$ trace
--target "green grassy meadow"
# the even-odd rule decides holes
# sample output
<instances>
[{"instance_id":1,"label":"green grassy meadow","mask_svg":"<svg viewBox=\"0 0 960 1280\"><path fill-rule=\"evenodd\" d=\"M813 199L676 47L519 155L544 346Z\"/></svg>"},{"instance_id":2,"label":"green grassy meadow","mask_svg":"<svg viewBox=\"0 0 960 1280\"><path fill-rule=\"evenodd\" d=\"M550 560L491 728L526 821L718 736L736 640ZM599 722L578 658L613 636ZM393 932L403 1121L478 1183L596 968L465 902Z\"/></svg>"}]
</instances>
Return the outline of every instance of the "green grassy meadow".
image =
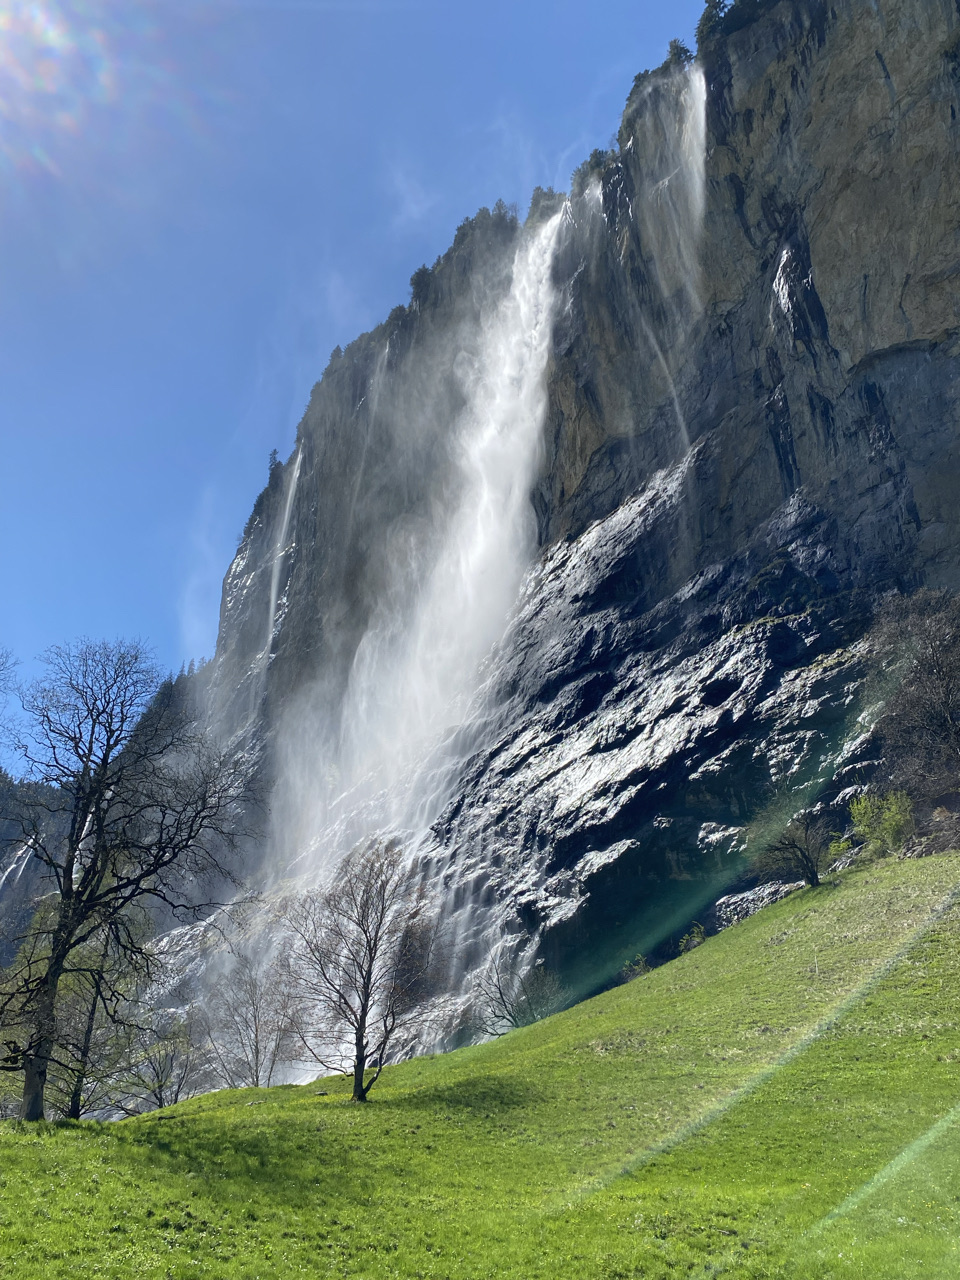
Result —
<instances>
[{"instance_id":1,"label":"green grassy meadow","mask_svg":"<svg viewBox=\"0 0 960 1280\"><path fill-rule=\"evenodd\" d=\"M476 1048L409 1062L386 1071L366 1107L349 1103L346 1081L211 1094L159 1113L115 1124L0 1125L0 1274L13 1280L75 1276L234 1280L294 1276L620 1280L627 1277L771 1277L800 1280L960 1276L960 854L853 868L820 889L799 892L664 967L548 1020Z\"/></svg>"}]
</instances>

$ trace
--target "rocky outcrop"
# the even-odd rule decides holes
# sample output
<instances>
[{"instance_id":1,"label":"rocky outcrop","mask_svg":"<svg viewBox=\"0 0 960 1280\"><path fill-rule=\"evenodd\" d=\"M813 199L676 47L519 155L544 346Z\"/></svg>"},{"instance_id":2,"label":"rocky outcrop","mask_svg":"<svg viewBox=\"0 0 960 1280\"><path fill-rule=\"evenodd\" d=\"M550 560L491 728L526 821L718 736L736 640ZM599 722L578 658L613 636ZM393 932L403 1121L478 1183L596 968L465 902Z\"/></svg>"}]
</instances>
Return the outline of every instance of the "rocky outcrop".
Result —
<instances>
[{"instance_id":1,"label":"rocky outcrop","mask_svg":"<svg viewBox=\"0 0 960 1280\"><path fill-rule=\"evenodd\" d=\"M741 869L744 839L787 810L836 794L867 767L863 636L878 594L922 584L960 586L960 170L960 15L951 0L785 0L705 51L702 65L637 78L614 151L579 172L553 260L558 303L547 380L543 454L531 487L540 548L475 699L445 738L427 822L415 833L426 873L445 886L448 920L465 968L481 961L496 935L536 936L542 952L586 989L713 901ZM524 233L501 209L462 228L450 253L415 281L413 302L331 362L299 428L296 455L273 475L227 577L211 697L218 718L275 776L286 707L305 690L329 712L296 739L296 756L321 763L343 729L338 709L372 621L415 548L431 545L459 472L448 424L462 413L483 318L510 287L510 261Z\"/></svg>"},{"instance_id":2,"label":"rocky outcrop","mask_svg":"<svg viewBox=\"0 0 960 1280\"><path fill-rule=\"evenodd\" d=\"M770 882L736 894L724 895L713 906L707 924L707 928L723 929L740 923L762 909L803 888L804 881L790 882Z\"/></svg>"}]
</instances>

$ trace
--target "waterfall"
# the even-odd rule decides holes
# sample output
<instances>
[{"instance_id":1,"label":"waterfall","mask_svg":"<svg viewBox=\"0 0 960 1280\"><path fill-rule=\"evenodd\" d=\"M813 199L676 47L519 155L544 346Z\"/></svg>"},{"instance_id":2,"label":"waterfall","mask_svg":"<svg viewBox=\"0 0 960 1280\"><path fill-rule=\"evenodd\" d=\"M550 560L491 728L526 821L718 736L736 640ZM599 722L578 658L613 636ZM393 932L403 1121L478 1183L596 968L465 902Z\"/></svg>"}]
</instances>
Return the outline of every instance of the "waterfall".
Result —
<instances>
[{"instance_id":1,"label":"waterfall","mask_svg":"<svg viewBox=\"0 0 960 1280\"><path fill-rule=\"evenodd\" d=\"M17 884L30 860L32 851L28 842L16 849L7 866L0 875L0 896L4 893L8 880L11 887Z\"/></svg>"},{"instance_id":2,"label":"waterfall","mask_svg":"<svg viewBox=\"0 0 960 1280\"><path fill-rule=\"evenodd\" d=\"M470 343L451 348L446 357L462 393L462 409L448 428L452 466L435 499L432 528L397 540L392 571L355 650L340 704L338 739L326 748L328 759L313 759L307 772L292 758L281 780L283 827L296 830L298 847L290 848L300 873L319 875L332 852L374 830L401 827L423 832L448 797L437 779L444 772L426 764L447 732L461 724L480 685L482 662L503 633L523 577L536 551L536 526L530 496L540 457L555 298L552 267L563 211L535 229L521 234L506 294L484 312ZM290 756L302 756L308 734L292 734Z\"/></svg>"},{"instance_id":3,"label":"waterfall","mask_svg":"<svg viewBox=\"0 0 960 1280\"><path fill-rule=\"evenodd\" d=\"M355 657L344 707L343 763L348 777L374 776L390 782L445 729L459 723L477 686L480 663L501 634L524 572L535 550L536 529L530 494L540 450L545 403L545 372L552 329L553 297L550 262L561 219L559 214L518 248L509 293L484 326L479 352L470 359L459 353L457 367L468 403L454 429L460 495L435 539L436 559L416 568L414 609L397 613L392 600L386 600L362 640Z\"/></svg>"},{"instance_id":4,"label":"waterfall","mask_svg":"<svg viewBox=\"0 0 960 1280\"><path fill-rule=\"evenodd\" d=\"M290 520L296 495L302 460L302 447L298 447L292 473L287 483L282 515L275 544L272 561L266 636L261 659L261 679L269 663L274 640L283 617L277 618L277 609L281 572L290 548L287 543Z\"/></svg>"},{"instance_id":5,"label":"waterfall","mask_svg":"<svg viewBox=\"0 0 960 1280\"><path fill-rule=\"evenodd\" d=\"M697 315L703 308L699 254L705 204L706 82L700 66L692 65L677 73L671 82L655 89L666 98L657 111L644 111L643 120L646 131L656 122L656 145L644 147L653 163L633 211L645 250L654 266L662 298L675 300L672 308Z\"/></svg>"},{"instance_id":6,"label":"waterfall","mask_svg":"<svg viewBox=\"0 0 960 1280\"><path fill-rule=\"evenodd\" d=\"M646 299L637 298L635 316L639 334L651 353L646 365L653 373L646 389L652 402L667 400L676 421L676 452L681 459L690 457L692 441L674 377L686 358L691 335L704 310L700 261L705 201L706 87L702 69L692 64L665 81L659 78L642 91L644 109L638 114L644 131L625 140L625 151L640 149L640 181L627 204L627 217L615 225L605 211L610 207L599 178L591 182L574 208L584 259L597 252L599 235L618 235L622 264L629 248L638 253L652 291ZM489 870L493 858L510 858L510 850L468 848L455 837L450 845L457 850L455 860L437 859L432 874L443 881L443 914L448 934L454 941L450 981L464 1008L470 1005L475 972L495 965L518 979L533 961L539 939L520 926L510 899L497 891ZM512 888L531 895L539 888L536 874L514 868ZM684 508L684 522L696 508L695 494ZM679 463L685 488L693 470ZM685 523L680 536L691 538ZM621 153L619 167L630 161Z\"/></svg>"}]
</instances>

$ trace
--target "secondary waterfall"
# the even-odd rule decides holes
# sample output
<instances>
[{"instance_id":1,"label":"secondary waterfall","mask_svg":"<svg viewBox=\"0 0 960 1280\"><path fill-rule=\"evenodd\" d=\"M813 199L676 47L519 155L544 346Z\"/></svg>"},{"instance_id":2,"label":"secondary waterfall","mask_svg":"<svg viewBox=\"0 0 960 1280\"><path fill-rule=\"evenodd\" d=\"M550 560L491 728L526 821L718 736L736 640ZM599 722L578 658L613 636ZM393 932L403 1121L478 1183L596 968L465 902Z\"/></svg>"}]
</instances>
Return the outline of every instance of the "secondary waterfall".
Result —
<instances>
[{"instance_id":1,"label":"secondary waterfall","mask_svg":"<svg viewBox=\"0 0 960 1280\"><path fill-rule=\"evenodd\" d=\"M281 573L290 548L288 538L291 514L296 495L302 460L302 449L298 448L291 476L288 480L281 519L272 563L266 637L263 650L262 667L264 671L269 662L274 638L283 620L283 611L277 617Z\"/></svg>"}]
</instances>

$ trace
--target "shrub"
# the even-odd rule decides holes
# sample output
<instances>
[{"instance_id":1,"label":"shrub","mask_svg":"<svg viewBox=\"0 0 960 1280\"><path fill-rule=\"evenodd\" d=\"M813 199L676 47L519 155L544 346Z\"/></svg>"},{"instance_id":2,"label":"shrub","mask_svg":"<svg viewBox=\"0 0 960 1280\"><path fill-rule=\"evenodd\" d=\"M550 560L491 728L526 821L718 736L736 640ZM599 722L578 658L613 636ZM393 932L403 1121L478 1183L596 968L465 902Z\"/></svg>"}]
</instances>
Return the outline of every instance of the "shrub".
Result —
<instances>
[{"instance_id":1,"label":"shrub","mask_svg":"<svg viewBox=\"0 0 960 1280\"><path fill-rule=\"evenodd\" d=\"M706 932L704 926L698 922L694 922L691 926L690 930L679 940L678 949L681 954L691 951L702 944L706 939Z\"/></svg>"},{"instance_id":2,"label":"shrub","mask_svg":"<svg viewBox=\"0 0 960 1280\"><path fill-rule=\"evenodd\" d=\"M571 177L571 196L582 196L594 177L601 178L604 170L615 158L615 151L595 148L590 155L573 173Z\"/></svg>"},{"instance_id":3,"label":"shrub","mask_svg":"<svg viewBox=\"0 0 960 1280\"><path fill-rule=\"evenodd\" d=\"M912 803L905 791L893 791L884 796L877 794L866 794L853 800L850 805L850 813L856 835L867 845L867 851L882 856L898 852L914 829Z\"/></svg>"},{"instance_id":4,"label":"shrub","mask_svg":"<svg viewBox=\"0 0 960 1280\"><path fill-rule=\"evenodd\" d=\"M643 955L637 954L634 958L622 966L617 972L614 979L614 985L622 985L650 972L650 966Z\"/></svg>"},{"instance_id":5,"label":"shrub","mask_svg":"<svg viewBox=\"0 0 960 1280\"><path fill-rule=\"evenodd\" d=\"M754 861L754 869L767 879L778 879L786 876L803 879L813 888L820 884L820 876L830 862L833 848L829 833L823 821L812 813L803 813L793 818L779 836L764 848Z\"/></svg>"},{"instance_id":6,"label":"shrub","mask_svg":"<svg viewBox=\"0 0 960 1280\"><path fill-rule=\"evenodd\" d=\"M420 309L429 296L432 279L432 271L424 264L413 273L410 280L411 294L411 306L416 309Z\"/></svg>"},{"instance_id":7,"label":"shrub","mask_svg":"<svg viewBox=\"0 0 960 1280\"><path fill-rule=\"evenodd\" d=\"M564 194L556 192L552 187L544 188L540 186L536 186L533 191L527 217L527 223L544 221L559 210L566 198Z\"/></svg>"},{"instance_id":8,"label":"shrub","mask_svg":"<svg viewBox=\"0 0 960 1280\"><path fill-rule=\"evenodd\" d=\"M696 41L698 50L701 50L704 46L721 33L722 20L729 6L726 0L707 0L705 7L696 27Z\"/></svg>"}]
</instances>

